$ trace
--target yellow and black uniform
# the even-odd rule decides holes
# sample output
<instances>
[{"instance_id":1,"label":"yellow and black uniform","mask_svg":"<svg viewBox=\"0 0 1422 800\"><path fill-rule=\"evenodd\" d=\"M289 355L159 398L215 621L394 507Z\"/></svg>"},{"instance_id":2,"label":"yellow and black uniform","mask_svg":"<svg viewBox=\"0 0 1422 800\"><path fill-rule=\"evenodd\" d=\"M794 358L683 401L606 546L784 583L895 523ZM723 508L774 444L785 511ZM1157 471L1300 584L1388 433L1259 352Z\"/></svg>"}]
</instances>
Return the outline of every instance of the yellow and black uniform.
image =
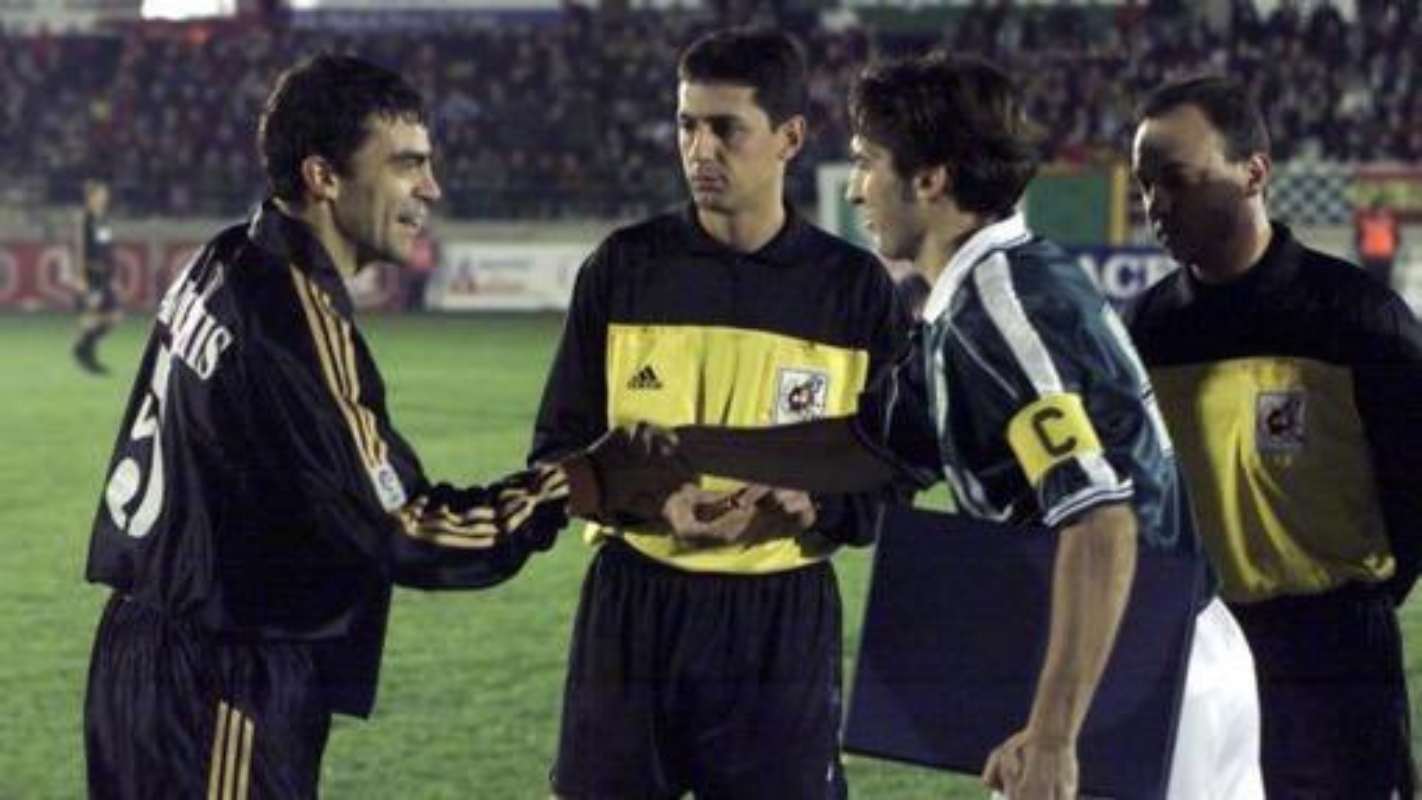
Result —
<instances>
[{"instance_id":1,"label":"yellow and black uniform","mask_svg":"<svg viewBox=\"0 0 1422 800\"><path fill-rule=\"evenodd\" d=\"M816 496L817 527L811 532L728 546L695 546L650 528L589 528L588 536L600 544L583 593L574 633L554 789L570 796L664 797L695 790L705 796L825 797L844 790L838 762L840 602L828 556L838 543L871 541L881 496ZM686 424L766 426L851 413L872 371L889 362L906 326L890 279L876 257L806 224L792 212L779 234L756 253L736 253L704 233L690 206L613 233L583 265L538 417L530 461L548 460L589 444L611 426L645 419L668 427ZM732 482L705 479L707 488L731 488Z\"/></svg>"},{"instance_id":2,"label":"yellow and black uniform","mask_svg":"<svg viewBox=\"0 0 1422 800\"><path fill-rule=\"evenodd\" d=\"M1417 577L1422 549L1422 495L1414 485L1422 469L1422 329L1401 299L1351 265L1300 245L1285 226L1275 223L1271 242L1261 260L1236 281L1222 285L1203 284L1188 269L1175 272L1142 295L1129 312L1130 328L1151 376L1191 485L1203 540L1221 580L1221 592L1246 632L1255 656L1261 691L1262 762L1268 794L1280 797L1387 797L1396 789L1411 797L1407 701L1395 604L1403 599Z\"/></svg>"},{"instance_id":3,"label":"yellow and black uniform","mask_svg":"<svg viewBox=\"0 0 1422 800\"><path fill-rule=\"evenodd\" d=\"M86 577L114 588L94 645L85 711L89 785L92 797L313 798L331 713L367 715L373 704L393 583L429 588L490 586L515 574L533 550L549 547L563 514L566 485L560 470L524 471L483 488L458 489L428 481L414 452L388 418L382 380L352 317L351 301L333 264L306 227L267 204L251 222L220 233L175 281L161 303L117 440L92 532Z\"/></svg>"}]
</instances>

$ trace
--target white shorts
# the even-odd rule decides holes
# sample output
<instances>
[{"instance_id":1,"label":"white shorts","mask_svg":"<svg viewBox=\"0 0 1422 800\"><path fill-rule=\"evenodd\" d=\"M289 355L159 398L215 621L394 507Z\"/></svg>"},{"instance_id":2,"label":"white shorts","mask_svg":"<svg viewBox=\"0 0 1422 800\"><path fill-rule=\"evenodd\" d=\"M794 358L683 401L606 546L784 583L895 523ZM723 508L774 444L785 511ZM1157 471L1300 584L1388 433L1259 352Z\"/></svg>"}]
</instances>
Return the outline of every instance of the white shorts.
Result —
<instances>
[{"instance_id":1,"label":"white shorts","mask_svg":"<svg viewBox=\"0 0 1422 800\"><path fill-rule=\"evenodd\" d=\"M1260 762L1260 724L1258 698L1253 659L1243 632L1222 601L1215 597L1197 616L1190 652L1166 800L1263 800L1264 793ZM1002 793L992 792L993 800L1004 800Z\"/></svg>"},{"instance_id":2,"label":"white shorts","mask_svg":"<svg viewBox=\"0 0 1422 800\"><path fill-rule=\"evenodd\" d=\"M1260 724L1258 695L1253 659L1242 630L1221 600L1215 597L1196 618L1167 794L1168 800L1262 800L1264 794L1260 762Z\"/></svg>"}]
</instances>

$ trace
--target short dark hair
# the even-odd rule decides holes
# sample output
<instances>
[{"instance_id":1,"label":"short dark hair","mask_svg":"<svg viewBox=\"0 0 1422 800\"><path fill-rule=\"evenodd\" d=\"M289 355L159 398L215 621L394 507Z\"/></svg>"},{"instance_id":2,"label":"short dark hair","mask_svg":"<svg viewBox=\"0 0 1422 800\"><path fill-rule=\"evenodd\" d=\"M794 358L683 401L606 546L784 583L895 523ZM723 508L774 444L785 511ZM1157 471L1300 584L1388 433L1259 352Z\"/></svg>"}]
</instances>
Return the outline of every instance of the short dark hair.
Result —
<instances>
[{"instance_id":1,"label":"short dark hair","mask_svg":"<svg viewBox=\"0 0 1422 800\"><path fill-rule=\"evenodd\" d=\"M339 173L346 173L351 158L369 133L368 124L373 115L425 124L426 113L421 95L399 74L354 56L322 53L298 63L281 74L261 113L257 137L259 150L271 194L286 201L299 202L303 199L302 161L312 154L328 159Z\"/></svg>"},{"instance_id":2,"label":"short dark hair","mask_svg":"<svg viewBox=\"0 0 1422 800\"><path fill-rule=\"evenodd\" d=\"M1225 143L1225 157L1232 162L1241 161L1256 153L1269 153L1270 139L1262 113L1246 88L1239 82L1220 76L1206 75L1168 83L1153 90L1142 103L1138 115L1140 120L1162 116L1182 106L1192 105L1198 108L1221 135Z\"/></svg>"},{"instance_id":3,"label":"short dark hair","mask_svg":"<svg viewBox=\"0 0 1422 800\"><path fill-rule=\"evenodd\" d=\"M1022 95L1008 74L985 60L936 53L885 62L865 68L852 86L850 98L850 121L855 133L889 150L896 173L907 179L926 167L946 166L952 177L952 196L961 209L1000 217L1011 212L1034 175L1040 159L1040 133L1026 118Z\"/></svg>"},{"instance_id":4,"label":"short dark hair","mask_svg":"<svg viewBox=\"0 0 1422 800\"><path fill-rule=\"evenodd\" d=\"M794 116L804 114L808 105L807 66L803 50L793 37L781 31L767 28L731 28L707 33L698 38L683 51L678 64L678 76L681 81L693 83L721 83L748 86L754 89L753 99L766 113L773 128Z\"/></svg>"}]
</instances>

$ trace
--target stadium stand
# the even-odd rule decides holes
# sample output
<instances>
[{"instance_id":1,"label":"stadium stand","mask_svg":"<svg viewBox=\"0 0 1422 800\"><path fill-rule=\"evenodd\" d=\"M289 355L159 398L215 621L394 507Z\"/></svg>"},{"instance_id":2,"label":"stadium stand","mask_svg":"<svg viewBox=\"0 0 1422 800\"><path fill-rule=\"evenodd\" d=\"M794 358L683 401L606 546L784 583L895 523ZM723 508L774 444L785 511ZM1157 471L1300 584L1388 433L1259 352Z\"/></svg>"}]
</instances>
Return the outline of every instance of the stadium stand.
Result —
<instances>
[{"instance_id":1,"label":"stadium stand","mask_svg":"<svg viewBox=\"0 0 1422 800\"><path fill-rule=\"evenodd\" d=\"M0 34L0 171L13 178L5 199L29 203L73 202L79 177L100 169L112 175L121 209L128 215L226 216L243 211L261 189L250 151L255 108L278 67L317 49L354 50L410 74L431 99L450 216L491 219L617 218L635 216L679 199L670 73L678 47L719 20L707 12L590 10L570 4L565 11L500 26L452 26L431 30L318 30L244 22L122 25L96 35ZM936 45L987 55L1009 67L1026 82L1034 117L1047 125L1049 156L1062 161L1119 159L1128 143L1133 105L1143 91L1168 77L1212 68L1246 76L1268 109L1277 160L1422 161L1422 52L1408 45L1422 35L1417 0L1359 0L1352 24L1322 2L1305 15L1289 2L1260 17L1253 3L1236 0L1229 25L1214 25L1182 3L1126 4L1104 13L1072 5L1024 8L979 2L930 30L892 30L829 14L785 14L776 21L799 32L814 64L812 145L792 176L794 198L813 201L815 165L844 158L846 133L842 99L850 77L871 56Z\"/></svg>"}]
</instances>

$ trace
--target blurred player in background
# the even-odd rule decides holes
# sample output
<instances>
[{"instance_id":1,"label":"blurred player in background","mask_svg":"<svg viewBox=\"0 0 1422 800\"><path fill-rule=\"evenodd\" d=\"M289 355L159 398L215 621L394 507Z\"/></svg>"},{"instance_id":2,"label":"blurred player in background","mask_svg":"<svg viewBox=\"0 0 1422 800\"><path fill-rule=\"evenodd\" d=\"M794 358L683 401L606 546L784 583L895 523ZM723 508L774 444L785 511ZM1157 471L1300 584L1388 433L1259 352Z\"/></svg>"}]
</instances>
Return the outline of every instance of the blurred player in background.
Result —
<instances>
[{"instance_id":1,"label":"blurred player in background","mask_svg":"<svg viewBox=\"0 0 1422 800\"><path fill-rule=\"evenodd\" d=\"M1392 288L1395 261L1402 247L1401 226L1395 212L1385 204L1382 193L1378 192L1368 205L1357 210L1354 216L1355 248L1362 267L1385 286Z\"/></svg>"},{"instance_id":2,"label":"blurred player in background","mask_svg":"<svg viewBox=\"0 0 1422 800\"><path fill-rule=\"evenodd\" d=\"M318 56L285 72L265 104L258 139L271 194L247 223L219 232L176 280L162 301L124 419L93 529L86 576L113 588L93 649L85 712L89 786L91 797L314 798L332 713L367 716L373 704L393 586L477 588L493 585L515 574L532 552L549 546L562 522L567 485L560 468L540 467L473 489L432 483L388 416L382 379L355 322L344 281L372 261L404 262L441 193L434 177L422 99L400 76L351 56Z\"/></svg>"},{"instance_id":3,"label":"blurred player in background","mask_svg":"<svg viewBox=\"0 0 1422 800\"><path fill-rule=\"evenodd\" d=\"M934 55L876 66L860 77L851 96L853 170L846 189L883 257L912 260L934 283L911 351L865 395L857 415L765 430L692 427L678 429L681 455L700 471L819 491L868 489L904 473L925 484L946 478L962 513L987 520L1051 526L1061 531L1052 584L1050 633L1027 724L994 750L985 767L985 781L1011 798L1075 798L1078 779L1077 738L1111 651L1141 548L1153 548L1205 563L1180 473L1143 368L1117 316L1076 261L1056 245L1033 234L1015 207L1037 167L1037 147L1017 89L1008 77L987 62ZM1235 621L1207 584L1199 595L1167 796L1173 800L1261 797L1257 710L1251 658ZM973 725L973 720L944 719L943 725Z\"/></svg>"},{"instance_id":4,"label":"blurred player in background","mask_svg":"<svg viewBox=\"0 0 1422 800\"><path fill-rule=\"evenodd\" d=\"M112 247L112 232L108 217L111 196L109 184L104 179L94 178L84 182L78 253L79 257L75 288L79 292L80 314L80 331L73 348L74 357L83 370L96 374L104 374L108 371L97 359L96 348L99 341L119 320L120 314L112 283L114 271Z\"/></svg>"},{"instance_id":5,"label":"blurred player in background","mask_svg":"<svg viewBox=\"0 0 1422 800\"><path fill-rule=\"evenodd\" d=\"M613 233L582 266L536 424L529 460L540 461L584 447L613 426L645 418L662 424L767 425L853 412L859 392L900 343L905 322L888 275L874 256L814 228L785 203L784 173L805 142L806 66L798 45L781 32L740 29L707 34L692 44L680 58L678 96L679 148L692 200L687 206ZM698 540L684 536L688 519L662 518L649 525L613 517L588 532L598 547L585 583L573 634L553 790L565 798L677 797L689 791L706 798L833 798L846 793L837 744L841 712L841 608L829 556L838 545L872 540L881 495L812 494L745 487L718 530L737 541Z\"/></svg>"},{"instance_id":6,"label":"blurred player in background","mask_svg":"<svg viewBox=\"0 0 1422 800\"><path fill-rule=\"evenodd\" d=\"M1146 100L1135 137L1134 168L1151 226L1182 268L1140 296L1129 313L1131 331L1149 368L1191 484L1207 548L1221 578L1221 590L1248 637L1258 668L1262 724L1262 760L1268 795L1281 798L1411 798L1414 785L1402 644L1396 612L1422 568L1422 406L1422 328L1398 296L1348 263L1303 246L1286 226L1268 219L1265 196L1272 170L1269 138L1261 112L1239 82L1208 76L1161 87Z\"/></svg>"}]
</instances>

